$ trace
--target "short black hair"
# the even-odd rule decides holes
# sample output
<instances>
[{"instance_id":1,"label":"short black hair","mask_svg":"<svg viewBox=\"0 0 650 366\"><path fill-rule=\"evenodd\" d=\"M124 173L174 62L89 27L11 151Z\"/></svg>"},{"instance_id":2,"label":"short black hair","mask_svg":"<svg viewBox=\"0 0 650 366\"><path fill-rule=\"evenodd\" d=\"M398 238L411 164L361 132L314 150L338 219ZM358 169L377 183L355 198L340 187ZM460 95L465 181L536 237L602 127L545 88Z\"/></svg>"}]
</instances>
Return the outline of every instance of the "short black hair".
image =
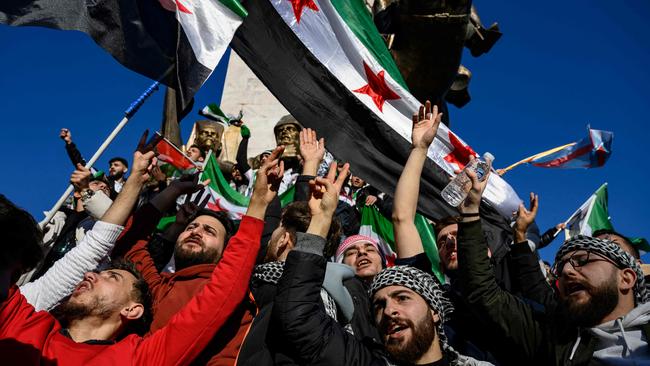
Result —
<instances>
[{"instance_id":1,"label":"short black hair","mask_svg":"<svg viewBox=\"0 0 650 366\"><path fill-rule=\"evenodd\" d=\"M128 169L129 166L128 161L125 159L121 157L113 157L113 158L109 160L109 165L116 161L118 161L125 165Z\"/></svg>"},{"instance_id":2,"label":"short black hair","mask_svg":"<svg viewBox=\"0 0 650 366\"><path fill-rule=\"evenodd\" d=\"M436 237L440 231L446 227L454 224L458 224L460 221L460 217L458 216L448 216L435 221L435 226L434 228Z\"/></svg>"},{"instance_id":3,"label":"short black hair","mask_svg":"<svg viewBox=\"0 0 650 366\"><path fill-rule=\"evenodd\" d=\"M296 233L301 232L306 233L311 221L311 212L307 202L303 201L297 201L291 203L284 207L281 217L281 225L290 235L295 244L297 241ZM341 224L338 218L334 216L327 235L325 246L323 250L323 255L327 258L333 257L340 243L341 231Z\"/></svg>"},{"instance_id":4,"label":"short black hair","mask_svg":"<svg viewBox=\"0 0 650 366\"><path fill-rule=\"evenodd\" d=\"M190 222L200 216L208 216L212 217L216 219L224 226L226 233L224 240L224 248L232 236L235 232L235 225L233 221L229 218L228 214L222 211L215 211L203 208L196 211L192 216Z\"/></svg>"},{"instance_id":5,"label":"short black hair","mask_svg":"<svg viewBox=\"0 0 650 366\"><path fill-rule=\"evenodd\" d=\"M21 274L35 268L41 261L43 257L42 244L43 235L39 226L31 215L26 211L18 207L8 199L4 195L0 194L0 230L3 234L2 244L0 244L0 268L6 268L11 267L17 264L20 269L12 276L12 284L16 282Z\"/></svg>"},{"instance_id":6,"label":"short black hair","mask_svg":"<svg viewBox=\"0 0 650 366\"><path fill-rule=\"evenodd\" d=\"M107 270L114 269L127 271L133 275L136 279L131 292L132 300L143 305L143 315L138 319L128 324L122 334L126 335L134 333L143 336L148 332L150 327L153 316L153 302L151 293L148 285L141 272L136 267L134 263L124 260L116 260L118 261L113 261Z\"/></svg>"},{"instance_id":7,"label":"short black hair","mask_svg":"<svg viewBox=\"0 0 650 366\"><path fill-rule=\"evenodd\" d=\"M597 237L601 235L615 235L621 237L629 247L633 250L635 254L633 255L635 259L640 259L640 254L638 249L627 236L621 234L617 232L612 229L599 229L592 233L591 237Z\"/></svg>"},{"instance_id":8,"label":"short black hair","mask_svg":"<svg viewBox=\"0 0 650 366\"><path fill-rule=\"evenodd\" d=\"M193 148L193 147L198 149L200 153L200 157L206 158L206 152L200 147L196 144L192 144L188 149L189 151L189 148Z\"/></svg>"}]
</instances>

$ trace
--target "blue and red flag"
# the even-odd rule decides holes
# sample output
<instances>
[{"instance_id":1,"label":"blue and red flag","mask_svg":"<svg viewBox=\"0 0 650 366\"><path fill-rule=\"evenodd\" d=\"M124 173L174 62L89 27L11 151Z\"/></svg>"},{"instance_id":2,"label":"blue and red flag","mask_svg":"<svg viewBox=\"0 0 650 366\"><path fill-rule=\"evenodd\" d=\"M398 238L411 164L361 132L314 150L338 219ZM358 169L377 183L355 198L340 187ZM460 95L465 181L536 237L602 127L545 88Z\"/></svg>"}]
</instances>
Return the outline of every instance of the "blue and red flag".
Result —
<instances>
[{"instance_id":1,"label":"blue and red flag","mask_svg":"<svg viewBox=\"0 0 650 366\"><path fill-rule=\"evenodd\" d=\"M534 155L521 160L503 169L497 170L502 174L521 164L531 164L538 167L571 169L584 168L593 168L603 166L611 154L612 150L613 133L609 131L597 130L588 127L589 135L581 140L551 149Z\"/></svg>"},{"instance_id":2,"label":"blue and red flag","mask_svg":"<svg viewBox=\"0 0 650 366\"><path fill-rule=\"evenodd\" d=\"M534 159L530 162L534 166L550 168L562 168L566 169L585 168L593 168L603 166L610 156L613 137L613 133L608 131L598 130L588 128L589 135L581 140L569 146L545 156Z\"/></svg>"}]
</instances>

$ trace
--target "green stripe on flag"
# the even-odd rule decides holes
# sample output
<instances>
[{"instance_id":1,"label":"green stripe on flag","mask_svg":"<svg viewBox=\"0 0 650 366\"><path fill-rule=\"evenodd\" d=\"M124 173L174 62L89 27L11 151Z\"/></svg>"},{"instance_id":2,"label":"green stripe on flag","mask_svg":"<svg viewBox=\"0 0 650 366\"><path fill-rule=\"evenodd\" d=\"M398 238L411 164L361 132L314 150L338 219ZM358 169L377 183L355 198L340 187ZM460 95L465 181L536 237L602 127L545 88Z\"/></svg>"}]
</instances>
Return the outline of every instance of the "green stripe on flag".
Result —
<instances>
[{"instance_id":1,"label":"green stripe on flag","mask_svg":"<svg viewBox=\"0 0 650 366\"><path fill-rule=\"evenodd\" d=\"M237 0L219 0L222 4L228 8L234 13L241 17L242 19L246 17L248 13L241 3Z\"/></svg>"},{"instance_id":2,"label":"green stripe on flag","mask_svg":"<svg viewBox=\"0 0 650 366\"><path fill-rule=\"evenodd\" d=\"M608 198L607 183L605 183L594 193L595 197L587 222L590 228L592 233L598 230L604 229L613 230L613 226L611 223L608 211Z\"/></svg>"},{"instance_id":3,"label":"green stripe on flag","mask_svg":"<svg viewBox=\"0 0 650 366\"><path fill-rule=\"evenodd\" d=\"M392 250L395 251L394 233L394 229L391 221L381 214L375 206L363 206L361 209L361 225L371 227L371 230L382 240L389 245ZM416 213L415 222L416 227L421 239L424 251L432 264L432 271L441 283L445 283L444 275L440 268L440 262L433 228L422 215Z\"/></svg>"},{"instance_id":4,"label":"green stripe on flag","mask_svg":"<svg viewBox=\"0 0 650 366\"><path fill-rule=\"evenodd\" d=\"M338 13L358 39L375 58L396 82L401 85L404 89L409 90L403 78L390 53L386 46L385 42L379 33L363 0L331 0L332 4Z\"/></svg>"},{"instance_id":5,"label":"green stripe on flag","mask_svg":"<svg viewBox=\"0 0 650 366\"><path fill-rule=\"evenodd\" d=\"M232 204L239 206L247 207L251 199L240 193L231 187L221 171L214 155L210 154L206 163L201 179L204 180L209 178L211 181L209 186L221 195ZM280 195L281 204L283 208L287 204L292 202L295 194L295 185L293 185Z\"/></svg>"}]
</instances>

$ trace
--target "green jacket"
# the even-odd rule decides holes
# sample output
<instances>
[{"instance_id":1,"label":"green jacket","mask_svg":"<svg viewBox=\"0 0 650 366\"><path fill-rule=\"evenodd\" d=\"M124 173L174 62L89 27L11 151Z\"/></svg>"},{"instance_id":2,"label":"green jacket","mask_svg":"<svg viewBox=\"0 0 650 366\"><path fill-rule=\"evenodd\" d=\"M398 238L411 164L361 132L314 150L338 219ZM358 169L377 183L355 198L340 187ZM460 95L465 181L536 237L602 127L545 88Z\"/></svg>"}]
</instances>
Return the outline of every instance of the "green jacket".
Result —
<instances>
[{"instance_id":1,"label":"green jacket","mask_svg":"<svg viewBox=\"0 0 650 366\"><path fill-rule=\"evenodd\" d=\"M461 293L466 298L473 313L484 322L493 339L491 352L500 360L508 360L507 364L534 365L586 365L590 363L595 350L600 349L599 340L594 334L593 329L581 329L570 325L562 310L544 313L537 311L515 296L501 289L497 284L486 252L487 244L483 235L480 220L467 223L460 223L457 237L459 272L459 280L461 284ZM638 326L648 339L649 328L647 324Z\"/></svg>"}]
</instances>

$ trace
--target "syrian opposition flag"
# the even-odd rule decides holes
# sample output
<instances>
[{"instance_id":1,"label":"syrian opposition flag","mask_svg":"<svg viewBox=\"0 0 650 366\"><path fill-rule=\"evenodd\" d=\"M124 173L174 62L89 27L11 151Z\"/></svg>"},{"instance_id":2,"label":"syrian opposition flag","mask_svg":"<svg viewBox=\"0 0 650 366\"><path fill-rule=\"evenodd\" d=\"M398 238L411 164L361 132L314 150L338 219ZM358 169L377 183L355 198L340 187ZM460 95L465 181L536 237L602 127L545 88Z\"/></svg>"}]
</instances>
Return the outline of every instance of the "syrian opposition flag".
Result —
<instances>
[{"instance_id":1,"label":"syrian opposition flag","mask_svg":"<svg viewBox=\"0 0 650 366\"><path fill-rule=\"evenodd\" d=\"M567 240L576 235L585 235L590 236L596 231L605 229L610 230L614 230L608 210L608 198L607 183L605 183L584 202L581 206L566 222L565 237ZM639 238L627 237L639 251L642 255L650 251L650 245L646 239Z\"/></svg>"},{"instance_id":2,"label":"syrian opposition flag","mask_svg":"<svg viewBox=\"0 0 650 366\"><path fill-rule=\"evenodd\" d=\"M231 219L236 220L240 220L245 213L250 202L250 198L241 194L231 187L221 171L218 163L212 152L209 152L200 180L210 179L210 183L208 186L205 194L209 194L210 198L206 207L215 211L223 211L228 213ZM280 195L281 205L284 206L293 201L295 190L293 186Z\"/></svg>"},{"instance_id":3,"label":"syrian opposition flag","mask_svg":"<svg viewBox=\"0 0 650 366\"><path fill-rule=\"evenodd\" d=\"M176 90L178 103L184 109L188 106L194 95L213 71L226 49L235 31L247 14L245 10L237 0L132 0L128 1L112 0L1 0L0 5L0 24L15 26L40 26L64 30L77 30L89 35L118 61L130 69L152 79L160 81Z\"/></svg>"},{"instance_id":4,"label":"syrian opposition flag","mask_svg":"<svg viewBox=\"0 0 650 366\"><path fill-rule=\"evenodd\" d=\"M359 234L371 237L376 240L381 246L386 256L389 266L394 264L396 258L393 226L391 221L381 214L375 206L365 206L361 208L361 225ZM421 238L424 250L432 265L432 271L441 283L445 282L444 275L441 270L439 257L434 232L431 226L422 215L416 214L415 223Z\"/></svg>"},{"instance_id":5,"label":"syrian opposition flag","mask_svg":"<svg viewBox=\"0 0 650 366\"><path fill-rule=\"evenodd\" d=\"M383 192L393 193L410 150L412 116L421 103L410 94L392 58L376 28L363 0L257 0L244 2L249 14L233 38L232 47L291 114L305 126L314 129L327 140L328 149L339 159L350 162L355 173ZM442 124L429 151L422 177L418 210L433 219L458 214L440 198L440 191L447 183L450 175L467 164L471 156L478 156L464 141ZM521 201L511 187L497 174L492 174L484 198L502 215L509 218ZM485 207L482 212L489 215L490 207Z\"/></svg>"}]
</instances>

